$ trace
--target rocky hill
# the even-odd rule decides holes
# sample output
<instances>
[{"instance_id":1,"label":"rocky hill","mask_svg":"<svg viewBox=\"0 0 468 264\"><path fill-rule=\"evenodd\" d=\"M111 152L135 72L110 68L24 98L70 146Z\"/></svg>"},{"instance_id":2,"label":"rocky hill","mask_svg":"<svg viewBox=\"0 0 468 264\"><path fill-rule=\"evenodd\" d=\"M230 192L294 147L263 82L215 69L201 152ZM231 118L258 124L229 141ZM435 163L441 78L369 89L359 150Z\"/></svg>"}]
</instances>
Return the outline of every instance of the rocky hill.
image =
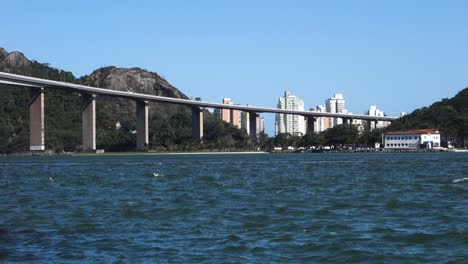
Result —
<instances>
[{"instance_id":1,"label":"rocky hill","mask_svg":"<svg viewBox=\"0 0 468 264\"><path fill-rule=\"evenodd\" d=\"M89 75L81 77L76 81L82 84L97 87L116 90L178 98L189 99L186 95L172 85L156 73L139 68L120 68L111 66L98 69ZM103 121L106 125L102 128L109 128L118 123L132 122L135 118L135 102L124 99L109 97L100 97L97 102L98 114L106 116ZM150 119L152 116L153 125L166 121L174 115L180 110L184 110L188 111L188 109L174 105L168 104L164 104L149 102L150 112Z\"/></svg>"},{"instance_id":2,"label":"rocky hill","mask_svg":"<svg viewBox=\"0 0 468 264\"><path fill-rule=\"evenodd\" d=\"M10 72L22 67L28 67L33 63L25 57L23 53L19 52L13 52L9 53L5 50L2 48L0 48L0 70L6 72Z\"/></svg>"},{"instance_id":3,"label":"rocky hill","mask_svg":"<svg viewBox=\"0 0 468 264\"><path fill-rule=\"evenodd\" d=\"M86 85L97 87L107 88L116 90L157 95L162 96L178 98L189 99L188 97L156 73L139 68L121 68L110 66L111 67L106 67L96 70L89 75L80 78L80 82Z\"/></svg>"}]
</instances>

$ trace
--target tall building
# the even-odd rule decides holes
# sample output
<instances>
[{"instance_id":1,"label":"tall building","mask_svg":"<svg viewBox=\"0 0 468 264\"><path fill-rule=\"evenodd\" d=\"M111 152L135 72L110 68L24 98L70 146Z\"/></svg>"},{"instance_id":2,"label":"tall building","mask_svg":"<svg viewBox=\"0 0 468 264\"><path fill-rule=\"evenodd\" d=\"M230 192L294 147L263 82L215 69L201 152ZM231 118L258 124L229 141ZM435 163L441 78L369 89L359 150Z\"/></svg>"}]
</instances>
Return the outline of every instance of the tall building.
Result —
<instances>
[{"instance_id":1,"label":"tall building","mask_svg":"<svg viewBox=\"0 0 468 264\"><path fill-rule=\"evenodd\" d=\"M325 103L326 107L326 112L331 113L336 113L336 98L332 97L328 99L327 99Z\"/></svg>"},{"instance_id":2,"label":"tall building","mask_svg":"<svg viewBox=\"0 0 468 264\"><path fill-rule=\"evenodd\" d=\"M371 105L369 109L366 114L370 116L373 116L384 117L385 115L384 111L380 110L374 105ZM387 121L377 121L374 128L384 128L391 124Z\"/></svg>"},{"instance_id":3,"label":"tall building","mask_svg":"<svg viewBox=\"0 0 468 264\"><path fill-rule=\"evenodd\" d=\"M240 112L239 110L231 109L221 109L218 114L220 119L228 123L232 123L235 126L239 128L241 127L241 120ZM231 99L229 98L223 98L223 104L225 104L232 105L233 103Z\"/></svg>"},{"instance_id":4,"label":"tall building","mask_svg":"<svg viewBox=\"0 0 468 264\"><path fill-rule=\"evenodd\" d=\"M339 93L337 94L335 94L336 104L336 113L343 113L347 112L345 108L345 100L343 94Z\"/></svg>"},{"instance_id":5,"label":"tall building","mask_svg":"<svg viewBox=\"0 0 468 264\"><path fill-rule=\"evenodd\" d=\"M229 123L231 122L231 109L221 109L220 112L220 118L221 120L226 122ZM225 104L231 105L232 104L232 100L229 98L223 98L222 103Z\"/></svg>"},{"instance_id":6,"label":"tall building","mask_svg":"<svg viewBox=\"0 0 468 264\"><path fill-rule=\"evenodd\" d=\"M230 123L231 123L238 128L241 128L241 112L242 111L233 109L232 108L230 118L231 116Z\"/></svg>"},{"instance_id":7,"label":"tall building","mask_svg":"<svg viewBox=\"0 0 468 264\"><path fill-rule=\"evenodd\" d=\"M331 118L327 117L317 117L314 124L314 131L317 132L321 132L331 127L329 125ZM325 105L318 105L314 108L311 108L310 111L317 112L326 112L326 108Z\"/></svg>"},{"instance_id":8,"label":"tall building","mask_svg":"<svg viewBox=\"0 0 468 264\"><path fill-rule=\"evenodd\" d=\"M287 114L276 114L275 131L276 136L280 133L289 133L292 135L303 136L306 132L306 127L305 120L303 116ZM295 110L304 111L304 102L289 91L285 91L284 96L279 98L277 107L280 109Z\"/></svg>"},{"instance_id":9,"label":"tall building","mask_svg":"<svg viewBox=\"0 0 468 264\"><path fill-rule=\"evenodd\" d=\"M337 93L332 97L326 100L326 112L333 113L346 113L347 111L345 108L345 100L343 94L339 93ZM329 123L330 127L336 126L337 125L342 124L342 119L338 118L330 118Z\"/></svg>"}]
</instances>

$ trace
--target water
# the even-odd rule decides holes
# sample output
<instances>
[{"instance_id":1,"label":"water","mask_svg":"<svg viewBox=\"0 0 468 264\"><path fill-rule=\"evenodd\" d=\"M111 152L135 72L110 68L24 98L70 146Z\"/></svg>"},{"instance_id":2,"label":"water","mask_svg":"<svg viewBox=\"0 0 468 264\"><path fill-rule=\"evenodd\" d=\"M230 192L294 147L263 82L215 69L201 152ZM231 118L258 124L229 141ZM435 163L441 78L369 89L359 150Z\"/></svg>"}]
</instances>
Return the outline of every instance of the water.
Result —
<instances>
[{"instance_id":1,"label":"water","mask_svg":"<svg viewBox=\"0 0 468 264\"><path fill-rule=\"evenodd\" d=\"M468 177L468 153L394 154L375 153L374 154L345 154L140 155L104 156L0 157L0 262L61 263L101 262L136 263L355 263L399 262L404 263L466 263L468 259L468 182L453 183L455 179Z\"/></svg>"}]
</instances>

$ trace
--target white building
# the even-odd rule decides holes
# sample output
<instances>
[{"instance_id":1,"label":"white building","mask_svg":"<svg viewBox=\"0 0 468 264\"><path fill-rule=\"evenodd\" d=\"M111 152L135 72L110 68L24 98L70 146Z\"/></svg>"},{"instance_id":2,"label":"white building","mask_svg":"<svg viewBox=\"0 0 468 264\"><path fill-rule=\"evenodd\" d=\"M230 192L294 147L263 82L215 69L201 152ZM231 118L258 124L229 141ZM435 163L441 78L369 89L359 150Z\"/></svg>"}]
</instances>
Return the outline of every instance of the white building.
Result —
<instances>
[{"instance_id":1,"label":"white building","mask_svg":"<svg viewBox=\"0 0 468 264\"><path fill-rule=\"evenodd\" d=\"M306 132L306 126L304 117L299 115L283 114L276 114L275 131L275 135L278 135L280 133L289 133L292 135L303 136ZM304 102L289 91L285 91L284 96L279 98L277 107L280 109L295 110L304 111Z\"/></svg>"},{"instance_id":2,"label":"white building","mask_svg":"<svg viewBox=\"0 0 468 264\"><path fill-rule=\"evenodd\" d=\"M389 132L384 134L384 145L385 149L410 149L429 148L440 147L440 135L438 131L430 129L420 129L418 130L413 130L393 132Z\"/></svg>"},{"instance_id":3,"label":"white building","mask_svg":"<svg viewBox=\"0 0 468 264\"><path fill-rule=\"evenodd\" d=\"M343 94L339 93L337 93L332 97L326 100L326 111L330 113L345 113L347 112L345 108L345 100ZM342 124L342 119L340 118L332 118L331 120L330 127L333 127L337 125Z\"/></svg>"},{"instance_id":4,"label":"white building","mask_svg":"<svg viewBox=\"0 0 468 264\"><path fill-rule=\"evenodd\" d=\"M372 105L366 114L370 116L373 116L384 117L385 115L384 111L377 109L378 108L374 105ZM375 127L372 128L384 128L391 124L391 122L385 121L378 121L375 123Z\"/></svg>"},{"instance_id":5,"label":"white building","mask_svg":"<svg viewBox=\"0 0 468 264\"><path fill-rule=\"evenodd\" d=\"M335 94L336 104L336 113L344 113L345 111L345 100L343 94L339 93L337 94Z\"/></svg>"},{"instance_id":6,"label":"white building","mask_svg":"<svg viewBox=\"0 0 468 264\"><path fill-rule=\"evenodd\" d=\"M325 125L330 122L326 122L331 118L327 117L317 117L314 124L314 131L317 132L321 132L329 128L329 127ZM315 112L326 112L326 108L325 105L318 105L314 108L310 108L310 111Z\"/></svg>"}]
</instances>

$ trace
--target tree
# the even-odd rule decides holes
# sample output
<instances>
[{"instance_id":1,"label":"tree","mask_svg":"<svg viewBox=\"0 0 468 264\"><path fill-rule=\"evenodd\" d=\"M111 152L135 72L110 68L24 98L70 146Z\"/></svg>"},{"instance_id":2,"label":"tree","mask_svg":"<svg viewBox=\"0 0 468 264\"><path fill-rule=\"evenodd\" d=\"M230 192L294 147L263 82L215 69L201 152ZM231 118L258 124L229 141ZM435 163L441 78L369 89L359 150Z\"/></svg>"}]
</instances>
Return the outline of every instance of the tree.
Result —
<instances>
[{"instance_id":1,"label":"tree","mask_svg":"<svg viewBox=\"0 0 468 264\"><path fill-rule=\"evenodd\" d=\"M322 145L324 143L324 139L322 134L317 134L312 132L306 134L301 138L299 142L299 146L303 147L318 146Z\"/></svg>"},{"instance_id":2,"label":"tree","mask_svg":"<svg viewBox=\"0 0 468 264\"><path fill-rule=\"evenodd\" d=\"M377 143L382 143L382 134L384 133L384 129L375 129L370 131L368 130L363 131L361 135L359 135L358 142L360 144L364 145L368 147L374 147L376 142Z\"/></svg>"},{"instance_id":3,"label":"tree","mask_svg":"<svg viewBox=\"0 0 468 264\"><path fill-rule=\"evenodd\" d=\"M341 124L343 125L338 125L328 129L323 132L324 140L325 138L325 143L330 145L345 144L352 144L356 143L358 136L358 130L356 126L345 124Z\"/></svg>"},{"instance_id":4,"label":"tree","mask_svg":"<svg viewBox=\"0 0 468 264\"><path fill-rule=\"evenodd\" d=\"M261 131L258 136L258 144L261 150L266 150L270 149L269 143L269 139L267 134L263 131Z\"/></svg>"},{"instance_id":5,"label":"tree","mask_svg":"<svg viewBox=\"0 0 468 264\"><path fill-rule=\"evenodd\" d=\"M274 140L275 146L282 146L280 147L284 150L288 150L287 149L289 145L289 138L292 136L288 133L279 133L275 138Z\"/></svg>"}]
</instances>

